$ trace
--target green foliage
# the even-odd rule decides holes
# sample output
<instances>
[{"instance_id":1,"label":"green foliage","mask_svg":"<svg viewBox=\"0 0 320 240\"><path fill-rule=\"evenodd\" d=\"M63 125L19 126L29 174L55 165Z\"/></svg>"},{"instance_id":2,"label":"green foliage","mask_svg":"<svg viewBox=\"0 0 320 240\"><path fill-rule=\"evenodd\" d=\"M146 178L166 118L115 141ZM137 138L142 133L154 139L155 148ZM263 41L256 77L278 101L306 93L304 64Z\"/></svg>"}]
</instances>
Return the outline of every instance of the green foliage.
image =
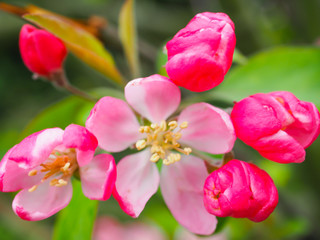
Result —
<instances>
[{"instance_id":1,"label":"green foliage","mask_svg":"<svg viewBox=\"0 0 320 240\"><path fill-rule=\"evenodd\" d=\"M87 198L83 195L80 182L74 179L73 184L73 196L71 201L69 205L59 213L57 220L56 220L53 237L53 240L87 240L91 239L92 232L97 210L98 201L94 201Z\"/></svg>"}]
</instances>

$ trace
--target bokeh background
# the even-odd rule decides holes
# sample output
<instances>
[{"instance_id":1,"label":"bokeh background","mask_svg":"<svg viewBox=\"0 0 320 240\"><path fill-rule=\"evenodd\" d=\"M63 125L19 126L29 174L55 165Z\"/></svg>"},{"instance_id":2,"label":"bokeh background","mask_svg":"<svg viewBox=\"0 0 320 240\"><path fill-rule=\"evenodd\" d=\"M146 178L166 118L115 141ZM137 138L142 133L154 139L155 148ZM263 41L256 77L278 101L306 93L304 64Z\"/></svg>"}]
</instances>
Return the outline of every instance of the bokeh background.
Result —
<instances>
[{"instance_id":1,"label":"bokeh background","mask_svg":"<svg viewBox=\"0 0 320 240\"><path fill-rule=\"evenodd\" d=\"M210 94L204 94L206 100L222 107L231 106L229 102L218 98L223 93L236 101L237 89L271 89L278 86L283 90L289 90L309 101L320 97L320 27L319 0L197 0L136 0L136 14L139 39L145 48L141 58L143 70L142 77L158 72L159 56L162 51L163 45L199 11L226 12L236 25L237 49L247 58L241 58L229 72L226 81L230 80L230 84L219 92L219 87ZM241 219L221 219L218 230L224 234L227 239L320 239L320 173L320 139L316 141L307 151L307 160L301 164L280 165L266 160L240 142L236 143L236 158L253 161L269 172L278 188L280 197L279 204L274 213L264 223L255 223ZM19 31L24 21L15 16L0 11L0 155L3 156L7 150L30 131L30 122L44 110L70 95L66 92L56 89L50 83L40 80L33 80L32 75L23 64L19 55L18 42ZM110 31L102 35L102 39L114 57L119 68L124 72L128 71L121 46L117 40L118 16L123 0L56 0L10 1L3 2L19 5L32 4L75 19L86 21L90 16L97 15L107 19ZM25 222L16 217L11 209L12 194L0 193L0 239L50 239L55 217L39 222ZM104 77L87 66L70 53L65 64L68 77L73 84L80 88L88 91L96 87L112 85ZM166 208L159 192L147 205L146 210L139 219L156 225L171 239L177 228L177 224ZM124 222L131 222L130 218L121 212L115 201L100 204L98 215L111 215ZM64 112L53 114L50 118L52 122L56 121L62 124L75 108L66 108ZM259 76L263 79L270 76L261 86L246 82L246 73L261 69L249 76ZM282 75L276 75L275 71L279 71ZM285 68L288 73L280 71ZM318 108L320 100L316 101ZM252 66L245 66L249 62ZM186 96L191 93L185 92Z\"/></svg>"}]
</instances>

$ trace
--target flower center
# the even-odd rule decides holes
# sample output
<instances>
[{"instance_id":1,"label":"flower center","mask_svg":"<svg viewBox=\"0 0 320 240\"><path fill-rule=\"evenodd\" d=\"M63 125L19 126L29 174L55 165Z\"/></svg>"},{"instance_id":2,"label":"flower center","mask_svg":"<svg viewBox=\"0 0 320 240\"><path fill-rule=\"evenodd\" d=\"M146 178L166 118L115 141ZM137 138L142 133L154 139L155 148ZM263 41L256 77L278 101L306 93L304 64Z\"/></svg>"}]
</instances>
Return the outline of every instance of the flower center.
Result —
<instances>
[{"instance_id":1,"label":"flower center","mask_svg":"<svg viewBox=\"0 0 320 240\"><path fill-rule=\"evenodd\" d=\"M146 147L150 146L150 150L152 154L150 161L157 162L161 159L163 160L163 164L168 165L178 161L181 159L181 154L189 155L192 151L192 149L188 147L181 148L181 146L178 142L182 135L181 132L184 129L188 127L188 122L183 122L179 127L177 121L170 121L168 124L164 119L160 124L156 123L153 123L149 126L140 126L139 132L147 135L146 139L138 140L136 143L136 147L139 151ZM177 151L179 153L172 153L171 150Z\"/></svg>"},{"instance_id":2,"label":"flower center","mask_svg":"<svg viewBox=\"0 0 320 240\"><path fill-rule=\"evenodd\" d=\"M45 174L41 181L42 182L53 176L57 177L50 181L50 185L53 186L59 187L67 185L67 181L77 169L78 165L76 159L76 153L74 149L68 149L63 152L56 150L53 151L45 163L39 165L42 167L39 171L45 173ZM38 169L33 169L27 174L30 176L34 176L38 174ZM39 185L35 185L29 189L29 193L35 191L38 186Z\"/></svg>"}]
</instances>

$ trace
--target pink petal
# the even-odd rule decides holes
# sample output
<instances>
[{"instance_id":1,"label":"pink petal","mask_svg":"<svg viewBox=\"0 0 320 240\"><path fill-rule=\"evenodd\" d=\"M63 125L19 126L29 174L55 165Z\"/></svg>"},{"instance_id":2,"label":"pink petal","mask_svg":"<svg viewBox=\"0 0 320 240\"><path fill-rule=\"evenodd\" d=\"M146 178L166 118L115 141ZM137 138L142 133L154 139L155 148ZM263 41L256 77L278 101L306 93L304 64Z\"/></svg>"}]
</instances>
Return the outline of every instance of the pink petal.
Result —
<instances>
[{"instance_id":1,"label":"pink petal","mask_svg":"<svg viewBox=\"0 0 320 240\"><path fill-rule=\"evenodd\" d=\"M207 235L211 234L215 230L217 222L216 217L208 213L204 207L203 198L203 188L206 178L208 175L204 162L200 159L193 156L183 156L180 161L167 166L163 166L162 168L160 185L163 197L168 207L173 215L179 223L190 231L197 234Z\"/></svg>"},{"instance_id":2,"label":"pink petal","mask_svg":"<svg viewBox=\"0 0 320 240\"><path fill-rule=\"evenodd\" d=\"M262 138L255 142L250 145L258 151L264 157L270 160L281 163L293 163L291 162L299 163L305 161L305 151L303 147L294 139L284 131L280 130L279 132L273 135Z\"/></svg>"},{"instance_id":3,"label":"pink petal","mask_svg":"<svg viewBox=\"0 0 320 240\"><path fill-rule=\"evenodd\" d=\"M17 144L15 148L10 155L10 160L18 162L19 167L26 168L33 168L39 165L48 158L50 154L54 149L54 148L62 143L63 130L59 128L50 128L35 133L27 137L18 144Z\"/></svg>"},{"instance_id":4,"label":"pink petal","mask_svg":"<svg viewBox=\"0 0 320 240\"><path fill-rule=\"evenodd\" d=\"M178 107L180 103L181 94L179 88L167 78L159 75L154 75L144 78L136 79L129 82L125 88L125 95L126 99L131 106L140 114L148 119L152 122L159 122L168 118Z\"/></svg>"},{"instance_id":5,"label":"pink petal","mask_svg":"<svg viewBox=\"0 0 320 240\"><path fill-rule=\"evenodd\" d=\"M15 147L13 147L6 153L2 160L0 164L0 191L5 192L14 192L24 188L29 188L38 183L39 183L43 175L39 174L35 176L28 176L28 174L31 169L27 169L21 168L19 167L17 162L9 160L9 157L12 151Z\"/></svg>"},{"instance_id":6,"label":"pink petal","mask_svg":"<svg viewBox=\"0 0 320 240\"><path fill-rule=\"evenodd\" d=\"M58 187L49 185L50 179L39 185L37 189L33 192L29 192L28 189L24 189L17 194L14 199L12 205L14 212L21 218L25 220L31 221L35 221L42 220L49 217L53 215L68 205L72 197L72 184L69 182L66 186Z\"/></svg>"},{"instance_id":7,"label":"pink petal","mask_svg":"<svg viewBox=\"0 0 320 240\"><path fill-rule=\"evenodd\" d=\"M294 118L292 116L285 108L280 101L268 94L260 93L256 94L251 96L250 97L254 99L261 104L261 108L270 109L272 109L274 113L277 118L281 123L281 128L284 128L294 122Z\"/></svg>"},{"instance_id":8,"label":"pink petal","mask_svg":"<svg viewBox=\"0 0 320 240\"><path fill-rule=\"evenodd\" d=\"M98 142L95 136L91 133L84 127L78 125L72 124L67 127L66 128L63 137L63 143L66 148L75 148L77 153L77 161L80 167L85 165L89 163L93 157L94 155L95 150L98 146Z\"/></svg>"},{"instance_id":9,"label":"pink petal","mask_svg":"<svg viewBox=\"0 0 320 240\"><path fill-rule=\"evenodd\" d=\"M127 103L122 100L116 98L110 97L104 97L98 101L92 110L86 122L86 128L96 136L98 140L100 147L107 151L114 152L118 152L124 150L137 141L140 137L139 128L140 126L133 112L127 104Z\"/></svg>"},{"instance_id":10,"label":"pink petal","mask_svg":"<svg viewBox=\"0 0 320 240\"><path fill-rule=\"evenodd\" d=\"M117 175L116 186L114 189L114 195L123 211L124 211L129 215L133 217L138 217L140 213L141 213L150 197L157 191L159 184L159 175L158 170L155 164L149 161L151 154L148 149L141 152L124 157L117 165Z\"/></svg>"},{"instance_id":11,"label":"pink petal","mask_svg":"<svg viewBox=\"0 0 320 240\"><path fill-rule=\"evenodd\" d=\"M270 93L270 95L283 99L286 109L291 113L294 119L294 123L287 127L284 131L286 132L301 144L305 148L311 145L312 142L318 137L320 129L320 122L319 111L313 103L301 101L295 97L292 93L284 91L274 92Z\"/></svg>"},{"instance_id":12,"label":"pink petal","mask_svg":"<svg viewBox=\"0 0 320 240\"><path fill-rule=\"evenodd\" d=\"M252 97L248 97L235 104L233 109L231 113L231 118L235 128L236 134L241 140L248 144L248 142L256 140L263 137L277 133L282 127L281 121L277 117L275 111L271 107L265 106L265 107Z\"/></svg>"},{"instance_id":13,"label":"pink petal","mask_svg":"<svg viewBox=\"0 0 320 240\"><path fill-rule=\"evenodd\" d=\"M166 69L168 74L174 83L191 91L200 92L209 90L218 85L224 80L223 66L219 65L212 56L206 53L199 54L199 48L195 49L192 49L176 55L169 60L166 65ZM201 69L201 71L198 70Z\"/></svg>"},{"instance_id":14,"label":"pink petal","mask_svg":"<svg viewBox=\"0 0 320 240\"><path fill-rule=\"evenodd\" d=\"M214 154L226 153L232 149L236 138L233 126L230 118L228 114L222 110L218 108L214 107L209 104L205 103L198 103L190 106L183 110L178 118L179 124L185 121L189 122L188 123L188 128L181 130L182 136L180 142L188 145L196 149Z\"/></svg>"},{"instance_id":15,"label":"pink petal","mask_svg":"<svg viewBox=\"0 0 320 240\"><path fill-rule=\"evenodd\" d=\"M95 200L107 200L111 196L114 186L116 179L116 165L113 156L109 154L100 154L95 156L90 163L80 168L80 174L81 178L82 188L84 195L90 199Z\"/></svg>"}]
</instances>

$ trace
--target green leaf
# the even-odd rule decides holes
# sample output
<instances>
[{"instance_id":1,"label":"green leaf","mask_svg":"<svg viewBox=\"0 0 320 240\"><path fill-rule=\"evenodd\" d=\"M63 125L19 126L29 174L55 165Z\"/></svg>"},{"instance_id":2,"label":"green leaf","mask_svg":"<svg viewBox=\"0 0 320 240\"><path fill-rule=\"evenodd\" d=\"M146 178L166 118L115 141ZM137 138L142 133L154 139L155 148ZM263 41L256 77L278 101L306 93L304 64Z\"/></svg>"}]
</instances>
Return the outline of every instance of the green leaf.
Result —
<instances>
[{"instance_id":1,"label":"green leaf","mask_svg":"<svg viewBox=\"0 0 320 240\"><path fill-rule=\"evenodd\" d=\"M301 100L314 102L319 108L320 104L320 99L319 95L320 89L320 48L312 47L280 47L259 53L248 60L247 64L241 66L237 66L228 73L223 83L213 91L211 92L212 96L221 98L228 101L238 101L250 95L261 92L267 93L273 91L289 91L295 94Z\"/></svg>"},{"instance_id":2,"label":"green leaf","mask_svg":"<svg viewBox=\"0 0 320 240\"><path fill-rule=\"evenodd\" d=\"M168 60L167 51L166 46L165 48L165 44L161 49L158 50L158 52L156 60L156 69L157 73L163 76L168 77L168 75L165 66Z\"/></svg>"},{"instance_id":3,"label":"green leaf","mask_svg":"<svg viewBox=\"0 0 320 240\"><path fill-rule=\"evenodd\" d=\"M125 52L129 65L133 77L138 77L140 73L139 59L138 57L137 36L136 25L134 13L134 0L126 0L121 9L119 17L119 36Z\"/></svg>"},{"instance_id":4,"label":"green leaf","mask_svg":"<svg viewBox=\"0 0 320 240\"><path fill-rule=\"evenodd\" d=\"M83 125L85 123L79 121L78 113L80 112L83 107L89 106L93 107L94 104L77 97L70 97L57 103L49 107L37 115L27 126L24 130L21 135L21 139L37 131L42 130L46 128L57 127L63 128L63 129L67 126L72 123Z\"/></svg>"},{"instance_id":5,"label":"green leaf","mask_svg":"<svg viewBox=\"0 0 320 240\"><path fill-rule=\"evenodd\" d=\"M73 184L73 196L71 201L69 205L59 213L59 214L54 227L53 240L89 240L91 239L93 227L96 216L98 201L94 201L87 198L83 195L80 182L74 179Z\"/></svg>"},{"instance_id":6,"label":"green leaf","mask_svg":"<svg viewBox=\"0 0 320 240\"><path fill-rule=\"evenodd\" d=\"M92 34L81 25L71 19L65 17L31 5L27 10L31 13L23 15L23 18L47 30L55 35L63 41L71 52L75 54L80 59L118 84L123 85L123 79L117 68L111 55L104 47L102 43Z\"/></svg>"}]
</instances>

